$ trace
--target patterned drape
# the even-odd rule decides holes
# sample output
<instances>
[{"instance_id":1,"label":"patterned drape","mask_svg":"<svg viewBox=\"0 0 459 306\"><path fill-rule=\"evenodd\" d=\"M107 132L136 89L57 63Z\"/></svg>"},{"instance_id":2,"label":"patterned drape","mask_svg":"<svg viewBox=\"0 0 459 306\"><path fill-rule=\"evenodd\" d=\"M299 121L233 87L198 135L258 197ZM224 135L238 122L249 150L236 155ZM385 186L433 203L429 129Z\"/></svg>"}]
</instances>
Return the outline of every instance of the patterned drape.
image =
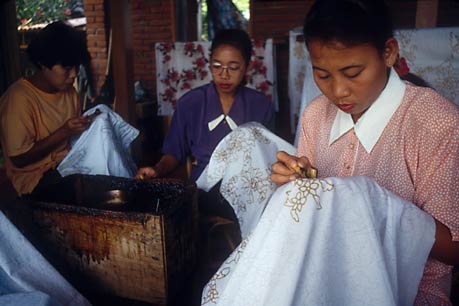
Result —
<instances>
[{"instance_id":1,"label":"patterned drape","mask_svg":"<svg viewBox=\"0 0 459 306\"><path fill-rule=\"evenodd\" d=\"M452 28L443 28L421 29L399 30L395 32L395 36L399 42L400 56L405 58L411 72L425 80L428 84L440 93L459 106L459 27ZM312 75L308 53L303 42L297 41L297 37L301 34L301 29L296 28L290 32L290 50L289 65L290 69L289 78L289 93L292 128L293 133L303 110L307 105L316 95L320 93L315 84Z\"/></svg>"},{"instance_id":2,"label":"patterned drape","mask_svg":"<svg viewBox=\"0 0 459 306\"><path fill-rule=\"evenodd\" d=\"M198 41L200 42L192 42L158 43L155 45L157 77L157 85L158 115L165 116L172 115L177 101L182 95L191 89L212 81L208 63L209 57L210 42ZM252 56L252 65L247 76L248 86L262 92L274 101L277 109L277 94L275 88L275 80L273 52L273 43L271 38L265 41L254 41L254 46Z\"/></svg>"}]
</instances>

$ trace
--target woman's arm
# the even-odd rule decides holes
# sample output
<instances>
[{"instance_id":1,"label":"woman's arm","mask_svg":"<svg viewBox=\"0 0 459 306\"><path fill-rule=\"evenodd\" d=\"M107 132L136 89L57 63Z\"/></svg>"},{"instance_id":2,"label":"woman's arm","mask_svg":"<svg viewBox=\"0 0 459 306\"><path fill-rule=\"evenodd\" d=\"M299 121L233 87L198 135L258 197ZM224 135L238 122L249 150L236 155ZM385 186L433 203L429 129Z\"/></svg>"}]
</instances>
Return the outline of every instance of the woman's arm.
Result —
<instances>
[{"instance_id":1,"label":"woman's arm","mask_svg":"<svg viewBox=\"0 0 459 306\"><path fill-rule=\"evenodd\" d=\"M36 162L44 158L65 141L67 141L70 137L78 134L86 130L91 123L92 119L88 117L80 116L82 117L73 118L69 119L65 124L45 138L35 143L30 150L22 154L15 156L10 156L11 161L17 168L21 168Z\"/></svg>"},{"instance_id":2,"label":"woman's arm","mask_svg":"<svg viewBox=\"0 0 459 306\"><path fill-rule=\"evenodd\" d=\"M437 220L435 220L436 228L435 237L435 241L430 254L431 257L444 263L450 265L455 265L459 264L459 242L455 241L452 241L452 237L449 229L443 224Z\"/></svg>"},{"instance_id":3,"label":"woman's arm","mask_svg":"<svg viewBox=\"0 0 459 306\"><path fill-rule=\"evenodd\" d=\"M144 167L139 169L136 175L136 179L148 179L152 178L163 177L172 172L177 168L180 162L172 155L168 154L163 155L159 162L155 166L151 167Z\"/></svg>"}]
</instances>

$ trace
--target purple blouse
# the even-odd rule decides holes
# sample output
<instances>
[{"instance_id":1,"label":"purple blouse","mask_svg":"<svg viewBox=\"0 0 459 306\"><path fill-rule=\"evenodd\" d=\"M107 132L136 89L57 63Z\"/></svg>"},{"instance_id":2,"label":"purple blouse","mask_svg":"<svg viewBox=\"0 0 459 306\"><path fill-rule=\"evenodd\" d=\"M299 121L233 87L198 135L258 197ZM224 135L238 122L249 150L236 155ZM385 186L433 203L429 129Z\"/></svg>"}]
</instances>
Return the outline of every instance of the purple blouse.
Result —
<instances>
[{"instance_id":1,"label":"purple blouse","mask_svg":"<svg viewBox=\"0 0 459 306\"><path fill-rule=\"evenodd\" d=\"M231 130L226 121L222 121L215 129L209 132L208 122L213 120L223 113L219 97L213 82L194 89L182 96L179 100L170 125L169 131L164 142L162 153L173 155L178 161L185 162L187 156L193 156L198 163L192 167L191 180L196 181L208 163L212 153L217 145ZM269 126L274 114L274 104L262 93L244 86L240 86L228 115L238 125L253 121Z\"/></svg>"}]
</instances>

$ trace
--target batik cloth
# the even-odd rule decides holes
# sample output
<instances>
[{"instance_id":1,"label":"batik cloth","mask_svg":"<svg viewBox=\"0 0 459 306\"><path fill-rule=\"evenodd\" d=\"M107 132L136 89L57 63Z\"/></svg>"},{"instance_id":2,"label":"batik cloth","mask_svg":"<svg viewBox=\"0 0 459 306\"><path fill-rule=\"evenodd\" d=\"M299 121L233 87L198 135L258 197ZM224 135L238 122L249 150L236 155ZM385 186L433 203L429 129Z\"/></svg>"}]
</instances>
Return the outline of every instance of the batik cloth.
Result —
<instances>
[{"instance_id":1,"label":"batik cloth","mask_svg":"<svg viewBox=\"0 0 459 306\"><path fill-rule=\"evenodd\" d=\"M138 136L139 131L126 122L115 112L105 105L98 105L87 111L83 115L89 115L93 113L98 109L101 113L96 116L90 127L71 143L72 148L59 165L57 169L62 176L67 176L73 174L107 175L130 178L136 174L137 168L129 151L129 146L134 139Z\"/></svg>"},{"instance_id":2,"label":"batik cloth","mask_svg":"<svg viewBox=\"0 0 459 306\"><path fill-rule=\"evenodd\" d=\"M246 124L225 137L215 151L209 164L207 176L199 178L198 183L204 182L209 186L222 177L221 194L227 193L227 197L243 227L247 226L243 241L225 261L205 287L202 296L202 305L261 306L319 305L413 305L426 261L434 241L435 225L433 218L413 204L402 199L366 177L307 179L298 179L277 189L269 180L269 168L274 161L277 150L284 147L284 143L258 125ZM240 197L246 201L252 194L254 201L239 210Z\"/></svg>"},{"instance_id":3,"label":"batik cloth","mask_svg":"<svg viewBox=\"0 0 459 306\"><path fill-rule=\"evenodd\" d=\"M298 156L306 156L318 171L320 177L342 176L368 176L379 184L407 201L413 203L449 228L453 241L459 241L459 131L459 112L458 107L431 89L414 86L401 80L392 69L388 83L378 98L355 124L350 115L341 111L323 95L312 102L304 111L298 149ZM452 267L430 258L426 265L423 279L420 284L419 293L416 305L451 305L450 299L451 275Z\"/></svg>"}]
</instances>

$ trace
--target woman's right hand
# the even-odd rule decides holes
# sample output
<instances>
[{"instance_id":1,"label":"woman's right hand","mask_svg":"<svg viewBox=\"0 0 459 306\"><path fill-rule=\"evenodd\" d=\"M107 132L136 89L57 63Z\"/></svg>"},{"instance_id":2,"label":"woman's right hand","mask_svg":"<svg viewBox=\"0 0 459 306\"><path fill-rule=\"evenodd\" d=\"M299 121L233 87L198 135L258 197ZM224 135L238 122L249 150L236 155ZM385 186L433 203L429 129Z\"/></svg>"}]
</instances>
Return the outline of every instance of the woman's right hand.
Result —
<instances>
[{"instance_id":1,"label":"woman's right hand","mask_svg":"<svg viewBox=\"0 0 459 306\"><path fill-rule=\"evenodd\" d=\"M135 177L137 179L150 179L155 178L159 176L158 172L152 167L143 167L139 169L138 169L137 173Z\"/></svg>"},{"instance_id":2,"label":"woman's right hand","mask_svg":"<svg viewBox=\"0 0 459 306\"><path fill-rule=\"evenodd\" d=\"M283 151L279 151L276 156L278 161L272 165L272 169L271 180L279 186L294 180L300 178L300 174L293 170L299 167L305 169L310 168L311 164L307 157L298 157L287 153Z\"/></svg>"},{"instance_id":3,"label":"woman's right hand","mask_svg":"<svg viewBox=\"0 0 459 306\"><path fill-rule=\"evenodd\" d=\"M92 119L86 116L81 116L77 117L68 119L62 127L61 127L69 137L72 136L79 134L86 130L90 125L92 121Z\"/></svg>"}]
</instances>

